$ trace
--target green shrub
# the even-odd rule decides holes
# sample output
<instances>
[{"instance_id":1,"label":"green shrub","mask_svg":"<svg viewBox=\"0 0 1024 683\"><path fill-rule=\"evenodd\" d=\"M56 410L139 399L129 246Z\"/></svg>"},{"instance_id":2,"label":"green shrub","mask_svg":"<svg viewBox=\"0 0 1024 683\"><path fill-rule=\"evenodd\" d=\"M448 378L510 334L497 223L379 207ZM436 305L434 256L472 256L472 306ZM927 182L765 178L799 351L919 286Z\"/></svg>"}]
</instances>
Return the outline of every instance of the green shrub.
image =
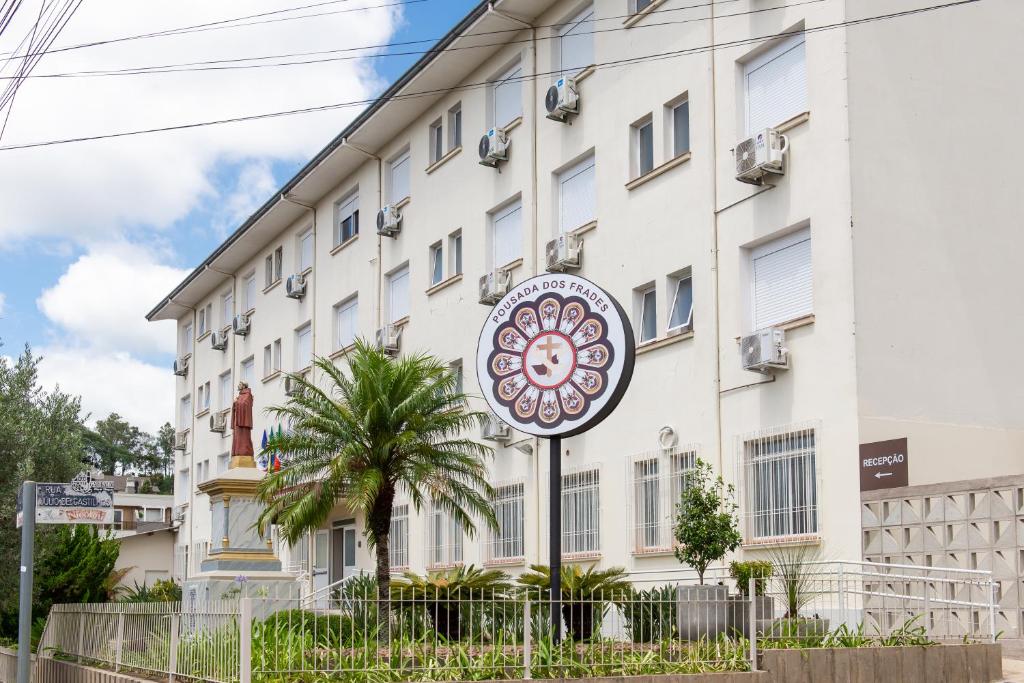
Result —
<instances>
[{"instance_id":1,"label":"green shrub","mask_svg":"<svg viewBox=\"0 0 1024 683\"><path fill-rule=\"evenodd\" d=\"M676 589L672 584L645 590L634 590L627 600L621 605L626 630L631 640L637 643L648 643L675 637L677 624L677 606Z\"/></svg>"},{"instance_id":2,"label":"green shrub","mask_svg":"<svg viewBox=\"0 0 1024 683\"><path fill-rule=\"evenodd\" d=\"M734 561L730 563L729 571L730 575L736 582L737 588L744 597L748 597L750 577L763 580L755 583L756 596L763 596L768 578L772 577L773 567L770 561L754 560L744 562Z\"/></svg>"}]
</instances>

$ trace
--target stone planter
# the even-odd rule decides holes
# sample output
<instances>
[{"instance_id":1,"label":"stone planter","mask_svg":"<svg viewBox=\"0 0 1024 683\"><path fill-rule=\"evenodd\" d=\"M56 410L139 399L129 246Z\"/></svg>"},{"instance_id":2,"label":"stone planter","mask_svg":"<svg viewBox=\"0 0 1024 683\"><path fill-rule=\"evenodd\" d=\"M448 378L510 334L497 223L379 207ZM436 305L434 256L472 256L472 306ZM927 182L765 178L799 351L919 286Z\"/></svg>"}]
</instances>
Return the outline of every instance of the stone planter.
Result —
<instances>
[{"instance_id":1,"label":"stone planter","mask_svg":"<svg viewBox=\"0 0 1024 683\"><path fill-rule=\"evenodd\" d=\"M747 638L751 638L750 621L750 607L749 600L738 594L730 600L729 627L727 634L732 635L740 633ZM755 628L761 633L768 629L774 616L774 604L771 596L754 596L755 616Z\"/></svg>"},{"instance_id":2,"label":"stone planter","mask_svg":"<svg viewBox=\"0 0 1024 683\"><path fill-rule=\"evenodd\" d=\"M728 587L721 585L697 585L695 586L678 586L676 595L677 601L677 625L679 636L682 640L694 641L703 638L714 638L722 633L726 633L729 626L733 600L729 596Z\"/></svg>"}]
</instances>

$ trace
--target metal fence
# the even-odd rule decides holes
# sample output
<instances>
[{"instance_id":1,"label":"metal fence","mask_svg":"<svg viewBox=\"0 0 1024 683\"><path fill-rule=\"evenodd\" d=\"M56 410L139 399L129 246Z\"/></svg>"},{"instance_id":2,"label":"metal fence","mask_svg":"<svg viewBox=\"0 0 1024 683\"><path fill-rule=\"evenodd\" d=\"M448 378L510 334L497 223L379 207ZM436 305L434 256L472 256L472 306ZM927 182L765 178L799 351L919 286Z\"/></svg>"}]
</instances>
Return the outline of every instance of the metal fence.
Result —
<instances>
[{"instance_id":1,"label":"metal fence","mask_svg":"<svg viewBox=\"0 0 1024 683\"><path fill-rule=\"evenodd\" d=\"M709 571L702 586L689 573L668 583L634 574L628 589L594 590L564 588L557 637L552 634L550 601L543 589L514 586L459 587L439 581L393 588L389 599L379 599L371 580L344 582L311 599L258 597L204 604L190 611L179 604L59 605L52 610L40 649L43 657L65 657L118 669L136 669L173 677L223 682L315 680L470 680L644 675L756 669L758 650L787 647L845 647L913 645L946 640L993 640L994 584L988 573L863 563L807 563L797 573L783 569L738 583L721 569Z\"/></svg>"}]
</instances>

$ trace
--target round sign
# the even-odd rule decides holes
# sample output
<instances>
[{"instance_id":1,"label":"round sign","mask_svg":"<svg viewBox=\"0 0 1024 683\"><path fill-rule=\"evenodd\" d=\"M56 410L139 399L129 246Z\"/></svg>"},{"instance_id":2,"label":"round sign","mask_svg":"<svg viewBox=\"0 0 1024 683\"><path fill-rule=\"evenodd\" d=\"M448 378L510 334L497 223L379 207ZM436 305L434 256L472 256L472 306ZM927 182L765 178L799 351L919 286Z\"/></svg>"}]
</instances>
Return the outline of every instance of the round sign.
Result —
<instances>
[{"instance_id":1,"label":"round sign","mask_svg":"<svg viewBox=\"0 0 1024 683\"><path fill-rule=\"evenodd\" d=\"M552 273L534 277L513 287L493 308L482 329L477 351L477 374L484 397L497 416L516 429L537 436L571 436L585 431L603 420L619 403L631 379L635 353L633 330L623 309L613 297L594 283L574 275Z\"/></svg>"}]
</instances>

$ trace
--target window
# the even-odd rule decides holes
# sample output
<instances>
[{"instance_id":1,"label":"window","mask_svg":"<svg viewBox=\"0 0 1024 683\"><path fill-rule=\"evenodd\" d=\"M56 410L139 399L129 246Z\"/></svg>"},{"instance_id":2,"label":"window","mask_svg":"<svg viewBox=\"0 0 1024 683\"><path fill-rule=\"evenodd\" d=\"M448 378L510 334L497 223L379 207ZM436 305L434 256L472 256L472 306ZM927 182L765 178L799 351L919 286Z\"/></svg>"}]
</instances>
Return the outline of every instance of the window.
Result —
<instances>
[{"instance_id":1,"label":"window","mask_svg":"<svg viewBox=\"0 0 1024 683\"><path fill-rule=\"evenodd\" d=\"M409 267L406 265L391 274L388 279L389 307L390 320L394 322L402 319L409 315Z\"/></svg>"},{"instance_id":2,"label":"window","mask_svg":"<svg viewBox=\"0 0 1024 683\"><path fill-rule=\"evenodd\" d=\"M595 168L595 157L591 155L558 175L559 229L560 233L567 233L591 222L596 219Z\"/></svg>"},{"instance_id":3,"label":"window","mask_svg":"<svg viewBox=\"0 0 1024 683\"><path fill-rule=\"evenodd\" d=\"M282 277L283 259L283 247L278 246L273 253L268 255L265 259L265 288L269 287L279 281Z\"/></svg>"},{"instance_id":4,"label":"window","mask_svg":"<svg viewBox=\"0 0 1024 683\"><path fill-rule=\"evenodd\" d=\"M212 316L212 304L208 303L206 306L199 309L197 314L198 318L198 334L201 338L203 336L212 330L213 323Z\"/></svg>"},{"instance_id":5,"label":"window","mask_svg":"<svg viewBox=\"0 0 1024 683\"><path fill-rule=\"evenodd\" d=\"M462 260L462 234L460 230L453 233L448 237L449 255L449 270L450 276L461 275L463 271Z\"/></svg>"},{"instance_id":6,"label":"window","mask_svg":"<svg viewBox=\"0 0 1024 683\"><path fill-rule=\"evenodd\" d=\"M464 387L464 376L463 363L461 359L449 363L449 368L455 377L455 386L454 391L459 394L463 393Z\"/></svg>"},{"instance_id":7,"label":"window","mask_svg":"<svg viewBox=\"0 0 1024 683\"><path fill-rule=\"evenodd\" d=\"M430 125L429 132L429 162L432 164L437 162L445 155L444 146L445 140L442 119L439 119Z\"/></svg>"},{"instance_id":8,"label":"window","mask_svg":"<svg viewBox=\"0 0 1024 683\"><path fill-rule=\"evenodd\" d=\"M687 98L677 103L668 106L668 118L671 128L671 157L675 158L690 151L689 118L689 103Z\"/></svg>"},{"instance_id":9,"label":"window","mask_svg":"<svg viewBox=\"0 0 1024 683\"><path fill-rule=\"evenodd\" d=\"M559 30L558 51L559 60L558 69L562 76L571 77L577 74L594 63L594 12L592 6L588 6L582 11L570 20Z\"/></svg>"},{"instance_id":10,"label":"window","mask_svg":"<svg viewBox=\"0 0 1024 683\"><path fill-rule=\"evenodd\" d=\"M431 505L427 513L427 567L442 567L460 564L463 560L463 531L461 525L447 513L435 506Z\"/></svg>"},{"instance_id":11,"label":"window","mask_svg":"<svg viewBox=\"0 0 1024 683\"><path fill-rule=\"evenodd\" d=\"M335 306L335 350L345 349L355 341L358 331L358 297L351 298Z\"/></svg>"},{"instance_id":12,"label":"window","mask_svg":"<svg viewBox=\"0 0 1024 683\"><path fill-rule=\"evenodd\" d=\"M296 371L300 371L312 365L313 356L312 345L312 336L311 323L307 323L296 330Z\"/></svg>"},{"instance_id":13,"label":"window","mask_svg":"<svg viewBox=\"0 0 1024 683\"><path fill-rule=\"evenodd\" d=\"M517 560L525 557L524 538L524 483L495 486L492 502L499 529L490 532L491 538L488 547L487 559L492 562L497 561Z\"/></svg>"},{"instance_id":14,"label":"window","mask_svg":"<svg viewBox=\"0 0 1024 683\"><path fill-rule=\"evenodd\" d=\"M199 386L197 390L197 407L199 412L203 412L209 410L211 401L211 386L209 380Z\"/></svg>"},{"instance_id":15,"label":"window","mask_svg":"<svg viewBox=\"0 0 1024 683\"><path fill-rule=\"evenodd\" d=\"M657 307L656 289L653 285L637 292L640 325L638 330L640 343L651 341L657 337Z\"/></svg>"},{"instance_id":16,"label":"window","mask_svg":"<svg viewBox=\"0 0 1024 683\"><path fill-rule=\"evenodd\" d=\"M600 498L599 493L600 473L597 469L570 473L562 475L562 553L566 555L592 553L600 552Z\"/></svg>"},{"instance_id":17,"label":"window","mask_svg":"<svg viewBox=\"0 0 1024 683\"><path fill-rule=\"evenodd\" d=\"M781 41L774 47L744 64L744 84L746 127L748 136L762 129L776 126L808 110L805 41L803 33Z\"/></svg>"},{"instance_id":18,"label":"window","mask_svg":"<svg viewBox=\"0 0 1024 683\"><path fill-rule=\"evenodd\" d=\"M408 149L394 158L390 163L390 182L389 191L390 203L397 203L410 196L410 182L409 178L410 160L410 155Z\"/></svg>"},{"instance_id":19,"label":"window","mask_svg":"<svg viewBox=\"0 0 1024 683\"><path fill-rule=\"evenodd\" d=\"M745 487L744 503L746 522L745 532L748 541L762 539L800 535L816 534L818 530L817 508L816 435L813 427L786 431L775 430L755 435L743 441L743 472Z\"/></svg>"},{"instance_id":20,"label":"window","mask_svg":"<svg viewBox=\"0 0 1024 683\"><path fill-rule=\"evenodd\" d=\"M669 311L669 330L687 330L692 329L693 304L692 277L688 274L669 278L670 290L674 293Z\"/></svg>"},{"instance_id":21,"label":"window","mask_svg":"<svg viewBox=\"0 0 1024 683\"><path fill-rule=\"evenodd\" d=\"M695 466L696 450L672 451L637 456L632 462L633 494L632 518L633 536L633 553L664 552L672 549L673 542L673 527L676 509L687 483L688 474Z\"/></svg>"},{"instance_id":22,"label":"window","mask_svg":"<svg viewBox=\"0 0 1024 683\"><path fill-rule=\"evenodd\" d=\"M358 193L353 193L336 205L336 219L333 242L335 247L346 242L358 235L359 229L359 200Z\"/></svg>"},{"instance_id":23,"label":"window","mask_svg":"<svg viewBox=\"0 0 1024 683\"><path fill-rule=\"evenodd\" d=\"M518 61L515 65L495 79L492 88L492 127L499 128L504 127L522 115L522 102L521 91L522 66Z\"/></svg>"},{"instance_id":24,"label":"window","mask_svg":"<svg viewBox=\"0 0 1024 683\"><path fill-rule=\"evenodd\" d=\"M633 165L634 177L642 176L652 171L654 167L653 145L653 119L649 116L643 120L633 125L632 129Z\"/></svg>"},{"instance_id":25,"label":"window","mask_svg":"<svg viewBox=\"0 0 1024 683\"><path fill-rule=\"evenodd\" d=\"M222 453L217 456L217 475L227 471L229 468L230 461L230 457L229 453Z\"/></svg>"},{"instance_id":26,"label":"window","mask_svg":"<svg viewBox=\"0 0 1024 683\"><path fill-rule=\"evenodd\" d=\"M440 284L444 278L443 273L443 264L444 264L442 243L438 242L430 247L430 286Z\"/></svg>"},{"instance_id":27,"label":"window","mask_svg":"<svg viewBox=\"0 0 1024 683\"><path fill-rule=\"evenodd\" d=\"M633 13L638 13L644 10L652 4L655 0L632 0L632 9Z\"/></svg>"},{"instance_id":28,"label":"window","mask_svg":"<svg viewBox=\"0 0 1024 683\"><path fill-rule=\"evenodd\" d=\"M491 240L492 244L491 257L491 266L495 268L506 265L520 258L522 254L521 200L517 200L495 212L491 216Z\"/></svg>"},{"instance_id":29,"label":"window","mask_svg":"<svg viewBox=\"0 0 1024 683\"><path fill-rule=\"evenodd\" d=\"M221 326L224 328L231 326L233 319L234 313L233 292L229 290L221 295Z\"/></svg>"},{"instance_id":30,"label":"window","mask_svg":"<svg viewBox=\"0 0 1024 683\"><path fill-rule=\"evenodd\" d=\"M255 309L257 288L256 287L256 278L255 273L251 273L245 278L244 287L243 309L247 312L251 311Z\"/></svg>"},{"instance_id":31,"label":"window","mask_svg":"<svg viewBox=\"0 0 1024 683\"><path fill-rule=\"evenodd\" d=\"M240 367L240 381L244 382L248 385L252 385L255 379L255 370L254 357L251 356L241 362Z\"/></svg>"},{"instance_id":32,"label":"window","mask_svg":"<svg viewBox=\"0 0 1024 683\"><path fill-rule=\"evenodd\" d=\"M407 568L409 564L408 542L409 538L409 504L393 505L389 537L389 550L390 562L392 569Z\"/></svg>"},{"instance_id":33,"label":"window","mask_svg":"<svg viewBox=\"0 0 1024 683\"><path fill-rule=\"evenodd\" d=\"M190 429L192 420L192 409L191 396L187 395L180 399L179 422L179 430L183 431Z\"/></svg>"},{"instance_id":34,"label":"window","mask_svg":"<svg viewBox=\"0 0 1024 683\"><path fill-rule=\"evenodd\" d=\"M455 149L461 147L462 143L462 117L461 102L455 105L448 111L449 149Z\"/></svg>"},{"instance_id":35,"label":"window","mask_svg":"<svg viewBox=\"0 0 1024 683\"><path fill-rule=\"evenodd\" d=\"M231 408L233 400L232 381L232 374L230 370L218 376L219 397L218 395L218 410L223 410Z\"/></svg>"},{"instance_id":36,"label":"window","mask_svg":"<svg viewBox=\"0 0 1024 683\"><path fill-rule=\"evenodd\" d=\"M751 249L752 295L753 310L752 315L754 329L760 329L806 316L813 312L813 273L811 255L811 236L809 227Z\"/></svg>"},{"instance_id":37,"label":"window","mask_svg":"<svg viewBox=\"0 0 1024 683\"><path fill-rule=\"evenodd\" d=\"M193 352L193 325L190 321L182 328L181 335L181 343L182 355L191 355Z\"/></svg>"},{"instance_id":38,"label":"window","mask_svg":"<svg viewBox=\"0 0 1024 683\"><path fill-rule=\"evenodd\" d=\"M181 496L182 500L189 501L190 483L190 473L188 467L179 471L178 476L178 481L175 487L175 492L176 496Z\"/></svg>"},{"instance_id":39,"label":"window","mask_svg":"<svg viewBox=\"0 0 1024 683\"><path fill-rule=\"evenodd\" d=\"M264 346L264 357L263 374L264 378L268 377L281 370L281 365L282 343L281 339L277 339L271 344Z\"/></svg>"},{"instance_id":40,"label":"window","mask_svg":"<svg viewBox=\"0 0 1024 683\"><path fill-rule=\"evenodd\" d=\"M122 529L123 521L124 521L123 514L123 510L119 509L114 509L114 522L113 527L116 531Z\"/></svg>"},{"instance_id":41,"label":"window","mask_svg":"<svg viewBox=\"0 0 1024 683\"><path fill-rule=\"evenodd\" d=\"M304 273L312 269L314 262L314 234L311 228L298 235L298 273Z\"/></svg>"}]
</instances>

